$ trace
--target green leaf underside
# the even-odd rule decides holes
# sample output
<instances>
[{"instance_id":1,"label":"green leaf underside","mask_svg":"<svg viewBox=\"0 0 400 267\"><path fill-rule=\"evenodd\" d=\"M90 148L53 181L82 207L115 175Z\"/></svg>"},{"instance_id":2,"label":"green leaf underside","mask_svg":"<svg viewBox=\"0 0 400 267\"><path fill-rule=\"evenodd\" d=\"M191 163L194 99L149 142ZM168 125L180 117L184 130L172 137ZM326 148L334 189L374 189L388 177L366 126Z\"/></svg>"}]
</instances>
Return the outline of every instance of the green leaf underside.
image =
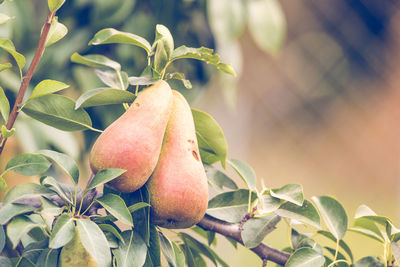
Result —
<instances>
[{"instance_id":1,"label":"green leaf underside","mask_svg":"<svg viewBox=\"0 0 400 267\"><path fill-rule=\"evenodd\" d=\"M78 219L76 222L78 227L81 241L83 245L90 255L94 258L97 263L99 267L107 267L111 266L111 255L107 240L104 234L98 226L93 222L89 220L83 219Z\"/></svg>"},{"instance_id":2,"label":"green leaf underside","mask_svg":"<svg viewBox=\"0 0 400 267\"><path fill-rule=\"evenodd\" d=\"M312 203L307 200L304 200L303 204L301 207L295 204L288 202L285 203L280 206L275 212L279 216L288 218L300 221L301 222L308 224L319 229L321 228L320 219L318 212Z\"/></svg>"},{"instance_id":3,"label":"green leaf underside","mask_svg":"<svg viewBox=\"0 0 400 267\"><path fill-rule=\"evenodd\" d=\"M171 241L161 232L159 232L160 244L161 250L167 261L171 266L176 266L176 262L174 250Z\"/></svg>"},{"instance_id":4,"label":"green leaf underside","mask_svg":"<svg viewBox=\"0 0 400 267\"><path fill-rule=\"evenodd\" d=\"M74 235L75 231L75 224L73 220L70 216L66 214L62 214L57 220L54 226L49 242L49 247L53 249L57 249L64 246L69 242L71 241Z\"/></svg>"},{"instance_id":5,"label":"green leaf underside","mask_svg":"<svg viewBox=\"0 0 400 267\"><path fill-rule=\"evenodd\" d=\"M52 164L44 157L40 155L27 153L23 153L18 155L10 160L7 164L5 170L11 170L18 173L25 175L30 176L41 174L47 171Z\"/></svg>"},{"instance_id":6,"label":"green leaf underside","mask_svg":"<svg viewBox=\"0 0 400 267\"><path fill-rule=\"evenodd\" d=\"M52 80L43 80L34 88L31 97L30 95L30 99L54 93L69 87L70 86L66 84L58 81Z\"/></svg>"},{"instance_id":7,"label":"green leaf underside","mask_svg":"<svg viewBox=\"0 0 400 267\"><path fill-rule=\"evenodd\" d=\"M27 217L23 215L21 215L14 218L13 219L7 226L7 235L12 244L14 250L18 244L23 236L33 229L37 228L42 226L34 222Z\"/></svg>"},{"instance_id":8,"label":"green leaf underside","mask_svg":"<svg viewBox=\"0 0 400 267\"><path fill-rule=\"evenodd\" d=\"M285 265L285 267L321 267L325 262L325 257L320 254L311 248L305 247L299 249L292 254L289 259Z\"/></svg>"},{"instance_id":9,"label":"green leaf underside","mask_svg":"<svg viewBox=\"0 0 400 267\"><path fill-rule=\"evenodd\" d=\"M121 65L117 62L110 59L105 56L97 54L92 54L83 56L77 53L74 53L71 57L71 61L75 63L77 63L88 66L89 67L99 68L106 67L111 68L115 70L120 71L121 67Z\"/></svg>"},{"instance_id":10,"label":"green leaf underside","mask_svg":"<svg viewBox=\"0 0 400 267\"><path fill-rule=\"evenodd\" d=\"M125 203L122 198L117 195L113 194L106 194L100 198L99 198L95 200L100 203L106 210L116 218L122 222L130 226L133 226L133 222L132 217Z\"/></svg>"},{"instance_id":11,"label":"green leaf underside","mask_svg":"<svg viewBox=\"0 0 400 267\"><path fill-rule=\"evenodd\" d=\"M33 99L27 103L23 109L24 113L41 122L64 131L75 131L91 129L92 122L87 112L82 109L75 110L75 102L69 98L59 95L50 94Z\"/></svg>"},{"instance_id":12,"label":"green leaf underside","mask_svg":"<svg viewBox=\"0 0 400 267\"><path fill-rule=\"evenodd\" d=\"M151 46L149 42L145 39L137 35L129 33L119 31L115 29L111 28L108 28L98 31L93 38L89 43L89 45L112 44L110 43L128 44L141 47L146 50L146 51L149 55L151 51Z\"/></svg>"},{"instance_id":13,"label":"green leaf underside","mask_svg":"<svg viewBox=\"0 0 400 267\"><path fill-rule=\"evenodd\" d=\"M222 188L225 187L231 189L238 189L238 187L234 181L224 173L220 171L214 167L209 165L205 165L204 167L208 180L214 185L220 189L224 189Z\"/></svg>"},{"instance_id":14,"label":"green leaf underside","mask_svg":"<svg viewBox=\"0 0 400 267\"><path fill-rule=\"evenodd\" d=\"M246 163L240 160L236 159L230 159L228 162L231 166L239 175L247 185L250 190L255 191L256 189L256 175L252 167Z\"/></svg>"},{"instance_id":15,"label":"green leaf underside","mask_svg":"<svg viewBox=\"0 0 400 267\"><path fill-rule=\"evenodd\" d=\"M288 201L293 203L299 206L302 206L304 199L302 186L298 184L288 184L280 188L270 190L271 195L274 197Z\"/></svg>"},{"instance_id":16,"label":"green leaf underside","mask_svg":"<svg viewBox=\"0 0 400 267\"><path fill-rule=\"evenodd\" d=\"M267 235L275 229L276 224L280 221L280 217L274 214L272 215L250 219L243 226L243 231L241 232L241 236L246 248L253 248L259 245Z\"/></svg>"},{"instance_id":17,"label":"green leaf underside","mask_svg":"<svg viewBox=\"0 0 400 267\"><path fill-rule=\"evenodd\" d=\"M10 107L8 99L6 96L4 91L3 88L0 87L0 122L1 120L1 116L5 122L8 120L9 115L10 111Z\"/></svg>"},{"instance_id":18,"label":"green leaf underside","mask_svg":"<svg viewBox=\"0 0 400 267\"><path fill-rule=\"evenodd\" d=\"M173 73L167 73L165 76L165 80L172 79L180 80L187 89L191 89L192 87L192 85L190 81L186 79L184 73L179 73L177 72Z\"/></svg>"},{"instance_id":19,"label":"green leaf underside","mask_svg":"<svg viewBox=\"0 0 400 267\"><path fill-rule=\"evenodd\" d=\"M77 100L75 105L75 109L78 109L82 107L87 107L107 105L127 103L130 103L134 101L135 97L133 93L119 89L115 88L98 88L96 89L90 90L81 95Z\"/></svg>"},{"instance_id":20,"label":"green leaf underside","mask_svg":"<svg viewBox=\"0 0 400 267\"><path fill-rule=\"evenodd\" d=\"M222 193L216 196L210 200L208 205L207 214L218 219L226 221L232 223L236 223L240 222L248 211L249 191L244 189L239 189L239 190ZM255 201L256 195L252 192L252 201Z\"/></svg>"},{"instance_id":21,"label":"green leaf underside","mask_svg":"<svg viewBox=\"0 0 400 267\"><path fill-rule=\"evenodd\" d=\"M225 167L225 162L226 162L228 146L225 137L221 128L217 122L208 114L200 110L192 109L192 113L195 125L196 133L200 151L200 155L203 162L210 165L218 161L221 161L223 167Z\"/></svg>"},{"instance_id":22,"label":"green leaf underside","mask_svg":"<svg viewBox=\"0 0 400 267\"><path fill-rule=\"evenodd\" d=\"M74 184L78 184L79 180L79 169L76 163L72 158L65 154L54 151L48 150L39 150L38 153L54 161L62 170L65 173L69 176Z\"/></svg>"},{"instance_id":23,"label":"green leaf underside","mask_svg":"<svg viewBox=\"0 0 400 267\"><path fill-rule=\"evenodd\" d=\"M361 217L354 220L354 224L352 228L349 229L350 231L359 233L370 238L372 238L382 243L385 241L383 236L381 232L375 223L375 222L367 218L366 218Z\"/></svg>"},{"instance_id":24,"label":"green leaf underside","mask_svg":"<svg viewBox=\"0 0 400 267\"><path fill-rule=\"evenodd\" d=\"M24 56L16 51L15 48L15 47L12 41L7 39L2 39L1 37L0 42L0 48L3 49L9 53L10 53L17 63L18 66L20 70L25 66L25 63L26 61Z\"/></svg>"},{"instance_id":25,"label":"green leaf underside","mask_svg":"<svg viewBox=\"0 0 400 267\"><path fill-rule=\"evenodd\" d=\"M24 183L18 185L14 187L8 192L3 201L4 204L6 204L14 202L28 195L39 195L37 194L44 195L49 195L53 194L53 192L42 186L34 183Z\"/></svg>"},{"instance_id":26,"label":"green leaf underside","mask_svg":"<svg viewBox=\"0 0 400 267\"><path fill-rule=\"evenodd\" d=\"M55 180L56 179L50 176L45 176L40 179L42 185L46 187L53 192L54 192L66 203L73 204L71 200L70 200L65 192L60 185L60 183Z\"/></svg>"},{"instance_id":27,"label":"green leaf underside","mask_svg":"<svg viewBox=\"0 0 400 267\"><path fill-rule=\"evenodd\" d=\"M170 58L170 62L179 59L195 59L203 61L207 63L215 66L222 71L226 73L231 75L236 76L236 74L234 70L230 64L222 63L218 54L213 54L213 49L205 48L207 47L193 48L182 45L174 50Z\"/></svg>"},{"instance_id":28,"label":"green leaf underside","mask_svg":"<svg viewBox=\"0 0 400 267\"><path fill-rule=\"evenodd\" d=\"M123 173L127 171L125 170L114 168L110 168L108 169L104 169L97 172L88 186L86 190L87 192L96 187L99 185L106 183L114 179L123 174Z\"/></svg>"},{"instance_id":29,"label":"green leaf underside","mask_svg":"<svg viewBox=\"0 0 400 267\"><path fill-rule=\"evenodd\" d=\"M66 26L58 21L58 17L55 17L51 25L45 44L46 47L48 47L53 44L57 42L63 38L68 32L68 30Z\"/></svg>"},{"instance_id":30,"label":"green leaf underside","mask_svg":"<svg viewBox=\"0 0 400 267\"><path fill-rule=\"evenodd\" d=\"M316 205L320 212L323 218L325 223L329 230L335 237L337 239L342 239L345 234L347 230L348 220L346 213L343 207L337 200L333 198L328 196L323 196L317 197L313 196L312 199Z\"/></svg>"},{"instance_id":31,"label":"green leaf underside","mask_svg":"<svg viewBox=\"0 0 400 267\"><path fill-rule=\"evenodd\" d=\"M41 196L40 195L41 205L41 213L45 215L52 216L56 216L60 215L63 210L64 209L55 204L51 201L45 197Z\"/></svg>"},{"instance_id":32,"label":"green leaf underside","mask_svg":"<svg viewBox=\"0 0 400 267\"><path fill-rule=\"evenodd\" d=\"M97 77L105 84L110 88L116 88L120 89L125 90L129 87L128 76L127 72L121 71L120 73L121 77L117 76L119 72L115 71L107 70L103 71L98 69L95 69L94 71ZM122 78L122 85L121 83L121 79L119 78Z\"/></svg>"},{"instance_id":33,"label":"green leaf underside","mask_svg":"<svg viewBox=\"0 0 400 267\"><path fill-rule=\"evenodd\" d=\"M121 234L126 244L120 244L120 248L113 250L114 256L116 257L117 265L119 267L144 266L142 265L145 263L147 251L147 247L145 243L141 237L137 234L132 231L126 231Z\"/></svg>"},{"instance_id":34,"label":"green leaf underside","mask_svg":"<svg viewBox=\"0 0 400 267\"><path fill-rule=\"evenodd\" d=\"M124 244L124 240L120 233L115 227L110 224L99 224L100 229L104 232L104 231L112 233L112 234Z\"/></svg>"}]
</instances>

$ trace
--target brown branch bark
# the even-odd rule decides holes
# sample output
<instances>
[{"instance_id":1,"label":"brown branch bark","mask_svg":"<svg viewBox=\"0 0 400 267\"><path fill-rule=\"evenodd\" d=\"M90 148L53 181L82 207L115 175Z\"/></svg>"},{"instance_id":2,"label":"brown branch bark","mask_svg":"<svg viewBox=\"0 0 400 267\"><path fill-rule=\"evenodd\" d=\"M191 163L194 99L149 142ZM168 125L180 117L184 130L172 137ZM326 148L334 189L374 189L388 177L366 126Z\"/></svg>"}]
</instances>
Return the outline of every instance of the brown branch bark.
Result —
<instances>
[{"instance_id":1,"label":"brown branch bark","mask_svg":"<svg viewBox=\"0 0 400 267\"><path fill-rule=\"evenodd\" d=\"M202 229L215 232L235 240L243 245L243 241L241 237L239 225L227 223L213 218L207 215L197 224ZM258 255L263 261L271 261L281 265L285 265L290 256L290 254L276 249L271 247L264 243L263 243L251 249L254 253Z\"/></svg>"},{"instance_id":2,"label":"brown branch bark","mask_svg":"<svg viewBox=\"0 0 400 267\"><path fill-rule=\"evenodd\" d=\"M5 127L9 130L11 130L19 113L19 107L22 102L27 89L31 79L42 56L45 48L45 43L52 23L54 18L55 12L49 12L41 34L37 48L31 63L25 76L24 76L19 89L15 103L11 112L8 120ZM3 137L0 133L0 156L2 152L6 143L7 139L3 141Z\"/></svg>"}]
</instances>

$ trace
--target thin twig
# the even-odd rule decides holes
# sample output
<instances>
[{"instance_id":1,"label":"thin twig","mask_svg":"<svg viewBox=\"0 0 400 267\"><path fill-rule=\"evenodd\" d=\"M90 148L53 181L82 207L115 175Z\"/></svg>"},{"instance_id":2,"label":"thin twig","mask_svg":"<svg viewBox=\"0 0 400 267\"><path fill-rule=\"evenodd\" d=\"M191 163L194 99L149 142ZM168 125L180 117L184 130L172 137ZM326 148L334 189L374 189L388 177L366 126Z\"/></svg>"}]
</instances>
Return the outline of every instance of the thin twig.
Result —
<instances>
[{"instance_id":1,"label":"thin twig","mask_svg":"<svg viewBox=\"0 0 400 267\"><path fill-rule=\"evenodd\" d=\"M7 122L6 127L9 131L12 128L19 113L19 106L22 102L27 89L31 79L42 56L45 48L45 45L50 28L54 18L55 12L49 12L41 34L39 42L35 53L31 63L25 76L24 76L19 89L16 100ZM3 142L3 137L0 133L0 156L2 152L6 143L6 138Z\"/></svg>"}]
</instances>

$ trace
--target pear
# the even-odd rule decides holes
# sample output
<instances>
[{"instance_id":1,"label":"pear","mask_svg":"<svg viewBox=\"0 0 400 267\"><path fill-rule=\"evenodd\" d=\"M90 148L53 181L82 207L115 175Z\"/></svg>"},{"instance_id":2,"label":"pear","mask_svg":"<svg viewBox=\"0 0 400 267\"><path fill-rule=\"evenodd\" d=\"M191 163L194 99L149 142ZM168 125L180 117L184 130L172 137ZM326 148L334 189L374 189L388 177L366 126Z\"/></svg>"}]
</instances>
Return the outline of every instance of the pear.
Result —
<instances>
[{"instance_id":1,"label":"pear","mask_svg":"<svg viewBox=\"0 0 400 267\"><path fill-rule=\"evenodd\" d=\"M151 204L151 220L155 224L165 228L188 228L199 222L203 217L206 211L208 202L208 184L206 174L203 166L200 157L193 118L190 107L184 97L178 92L173 89L173 102L172 111L168 123L164 138L163 144L158 162L153 174L147 183Z\"/></svg>"},{"instance_id":2,"label":"pear","mask_svg":"<svg viewBox=\"0 0 400 267\"><path fill-rule=\"evenodd\" d=\"M78 228L76 228L74 236L72 240L66 245L62 249L59 258L59 267L80 267L84 266L91 267L98 267L97 263L84 247L81 241Z\"/></svg>"},{"instance_id":3,"label":"pear","mask_svg":"<svg viewBox=\"0 0 400 267\"><path fill-rule=\"evenodd\" d=\"M110 185L121 192L128 193L135 191L145 184L156 166L162 145L164 133L168 122L172 106L172 90L166 81L159 81L158 82L142 91L135 100L128 110L108 127L105 130L98 138L92 148L90 155L90 162L91 168L94 173L102 169L111 168L119 168L127 170L125 173L110 182Z\"/></svg>"}]
</instances>

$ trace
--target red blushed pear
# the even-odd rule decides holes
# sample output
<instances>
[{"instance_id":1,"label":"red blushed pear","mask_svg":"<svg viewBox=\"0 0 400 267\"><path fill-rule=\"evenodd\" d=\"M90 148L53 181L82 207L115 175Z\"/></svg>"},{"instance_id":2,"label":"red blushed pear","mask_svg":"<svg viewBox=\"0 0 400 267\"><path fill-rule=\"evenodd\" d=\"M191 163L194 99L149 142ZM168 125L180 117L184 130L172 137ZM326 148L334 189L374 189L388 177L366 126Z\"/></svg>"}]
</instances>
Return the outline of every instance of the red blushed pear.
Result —
<instances>
[{"instance_id":1,"label":"red blushed pear","mask_svg":"<svg viewBox=\"0 0 400 267\"><path fill-rule=\"evenodd\" d=\"M157 166L147 185L150 196L151 204L151 219L153 223L166 228L188 228L199 222L203 217L206 211L208 203L208 184L206 175L200 157L193 119L190 107L184 97L178 92L173 90L173 105L166 131L161 152Z\"/></svg>"},{"instance_id":2,"label":"red blushed pear","mask_svg":"<svg viewBox=\"0 0 400 267\"><path fill-rule=\"evenodd\" d=\"M121 192L126 193L132 192L143 186L147 181L156 166L159 156L165 131L171 111L172 105L172 90L166 81L159 81L141 92L127 111L119 118L110 125L98 138L93 146L90 155L90 164L93 172L108 168L119 168L127 170L125 173L110 182L110 185Z\"/></svg>"}]
</instances>

